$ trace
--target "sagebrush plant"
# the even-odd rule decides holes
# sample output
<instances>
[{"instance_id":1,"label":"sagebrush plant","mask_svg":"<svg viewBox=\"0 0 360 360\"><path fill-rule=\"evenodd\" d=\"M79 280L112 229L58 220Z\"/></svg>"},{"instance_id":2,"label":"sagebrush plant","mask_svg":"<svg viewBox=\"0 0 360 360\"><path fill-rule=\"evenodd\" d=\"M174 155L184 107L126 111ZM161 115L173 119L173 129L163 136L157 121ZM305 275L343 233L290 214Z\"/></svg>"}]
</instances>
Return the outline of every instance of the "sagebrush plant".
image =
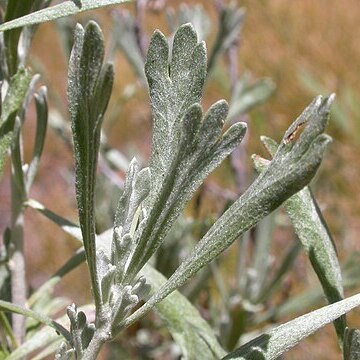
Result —
<instances>
[{"instance_id":1,"label":"sagebrush plant","mask_svg":"<svg viewBox=\"0 0 360 360\"><path fill-rule=\"evenodd\" d=\"M247 127L246 123L232 120L266 98L271 91L270 83L260 83L252 88L243 80L233 84L231 107L221 99L204 112L200 103L207 74L211 72L218 56L230 50L238 37L244 14L230 6L223 9L220 18L221 29L208 60L206 46L190 23L179 26L171 40L157 30L150 39L143 71L142 58L143 45L129 29L132 19L119 16L119 25L129 37L120 44L133 64L141 81L147 81L154 125L150 166L142 168L135 158L130 162L111 228L96 235L95 208L95 190L102 124L112 91L114 76L113 64L104 61L105 51L103 35L96 22L91 21L84 27L78 24L75 29L68 74L68 103L74 148L76 188L79 225L62 218L29 197L29 191L35 178L44 143L48 117L47 88L36 86L39 78L26 67L26 57L37 23L120 2L107 0L68 1L49 7L51 1L24 1L9 0L1 2L5 21L1 26L1 83L2 99L0 129L0 171L9 151L11 162L11 224L4 234L0 268L0 324L1 358L20 359L43 347L38 359L56 351L56 359L96 359L104 344L122 335L123 331L155 307L165 322L185 359L275 359L301 340L329 322L333 321L345 359L356 359L358 331L347 329L344 314L360 304L360 294L344 299L340 267L333 242L315 200L307 186L317 172L331 138L324 133L334 95L326 97L318 96L289 127L279 144L264 136L262 140L271 157L271 161L252 156L259 175L245 192L232 203L205 233L168 279L153 267L150 260L162 244L189 201L207 177L243 140ZM191 303L177 290L245 233L283 204L322 285L324 293L330 305L297 318L264 333L233 351L242 332L233 325L226 330L231 333L228 339L217 339L215 333ZM23 221L25 207L37 209L84 245L58 272L28 297L24 266ZM58 309L49 297L50 291L61 278L85 260L89 271L95 308L95 319L89 319L86 314L88 307L79 308L74 304L67 307L68 324L63 317L53 321L42 309L45 303L55 313ZM22 128L31 98L35 98L37 126L35 144L30 165L24 164L22 152ZM261 285L266 269L261 263L262 257L254 258L257 285L247 289L248 299L254 304L261 302L276 282ZM196 15L204 38L206 20L199 10ZM184 7L180 22L190 16ZM25 316L36 322L25 325ZM51 328L37 329L40 322ZM12 312L11 319L4 312Z\"/></svg>"}]
</instances>

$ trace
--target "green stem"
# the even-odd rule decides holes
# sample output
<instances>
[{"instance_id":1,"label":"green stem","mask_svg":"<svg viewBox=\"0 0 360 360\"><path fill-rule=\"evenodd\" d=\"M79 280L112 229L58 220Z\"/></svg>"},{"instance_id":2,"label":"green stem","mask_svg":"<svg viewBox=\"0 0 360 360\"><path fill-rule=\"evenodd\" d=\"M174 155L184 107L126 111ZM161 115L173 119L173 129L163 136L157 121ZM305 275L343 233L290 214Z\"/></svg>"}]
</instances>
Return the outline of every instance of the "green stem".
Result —
<instances>
[{"instance_id":1,"label":"green stem","mask_svg":"<svg viewBox=\"0 0 360 360\"><path fill-rule=\"evenodd\" d=\"M18 343L15 337L10 324L7 317L5 316L4 312L1 311L0 314L0 323L5 333L6 334L8 335L11 341L12 348L15 349L18 347Z\"/></svg>"},{"instance_id":2,"label":"green stem","mask_svg":"<svg viewBox=\"0 0 360 360\"><path fill-rule=\"evenodd\" d=\"M46 325L51 327L61 334L67 341L71 342L71 336L69 332L62 325L51 319L46 316L29 309L10 303L6 301L0 300L0 310L11 312L20 316L23 318L28 317L32 318Z\"/></svg>"}]
</instances>

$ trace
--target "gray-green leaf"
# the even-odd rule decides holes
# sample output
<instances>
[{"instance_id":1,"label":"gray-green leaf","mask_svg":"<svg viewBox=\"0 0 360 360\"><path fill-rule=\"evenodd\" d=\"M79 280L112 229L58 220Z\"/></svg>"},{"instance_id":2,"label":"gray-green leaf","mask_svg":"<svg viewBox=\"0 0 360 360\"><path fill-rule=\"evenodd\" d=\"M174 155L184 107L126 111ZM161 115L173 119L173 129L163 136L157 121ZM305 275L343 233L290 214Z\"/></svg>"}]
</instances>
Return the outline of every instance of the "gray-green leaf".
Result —
<instances>
[{"instance_id":1,"label":"gray-green leaf","mask_svg":"<svg viewBox=\"0 0 360 360\"><path fill-rule=\"evenodd\" d=\"M81 25L77 25L74 44L71 55L69 64L68 97L74 142L76 181L76 192L81 230L93 287L94 296L97 307L101 304L101 297L99 281L97 276L96 259L94 202L97 160L99 147L101 126L104 114L110 98L114 76L112 64L103 65L104 55L104 42L101 30L95 22L89 22L84 31Z\"/></svg>"},{"instance_id":2,"label":"gray-green leaf","mask_svg":"<svg viewBox=\"0 0 360 360\"><path fill-rule=\"evenodd\" d=\"M257 359L262 360L274 360L293 347L298 344L301 340L310 335L322 327L338 318L356 307L360 305L360 294L358 294L338 302L324 307L299 317L280 326L256 338L223 358L225 360L253 360Z\"/></svg>"},{"instance_id":3,"label":"gray-green leaf","mask_svg":"<svg viewBox=\"0 0 360 360\"><path fill-rule=\"evenodd\" d=\"M275 88L274 82L266 78L258 80L254 83L250 83L250 78L249 74L244 74L239 80L236 84L233 92L232 97L230 104L229 115L229 119L232 119L242 115L251 110L251 109L267 100L272 93L274 92Z\"/></svg>"},{"instance_id":4,"label":"gray-green leaf","mask_svg":"<svg viewBox=\"0 0 360 360\"><path fill-rule=\"evenodd\" d=\"M186 203L205 179L234 149L241 142L246 130L246 124L238 123L232 126L222 135L223 126L228 113L228 104L223 100L213 104L203 118L201 107L199 103L206 74L206 51L203 43L198 44L196 33L191 25L185 24L175 33L171 56L169 62L169 46L165 37L159 32L155 32L150 44L146 66L146 73L149 83L151 100L154 118L154 131L151 162L151 189L149 197L145 202L145 206L150 209L148 219L137 243L137 247L129 265L127 278L131 280L161 244L176 219L184 208Z\"/></svg>"},{"instance_id":5,"label":"gray-green leaf","mask_svg":"<svg viewBox=\"0 0 360 360\"><path fill-rule=\"evenodd\" d=\"M156 306L156 311L165 321L169 330L175 341L181 347L183 358L188 360L193 359L203 360L218 359L225 355L225 350L221 347L208 323L203 319L196 308L179 292L177 291L170 295L162 302ZM152 292L166 282L166 278L154 268L147 264L142 270L141 273L152 286Z\"/></svg>"},{"instance_id":6,"label":"gray-green leaf","mask_svg":"<svg viewBox=\"0 0 360 360\"><path fill-rule=\"evenodd\" d=\"M327 226L315 199L313 196L309 187L306 187L287 200L284 204L285 209L290 218L296 232L307 254L323 288L327 300L331 303L342 300L344 295L343 291L341 271L336 252L335 245ZM335 326L340 343L342 344L346 323L345 317L336 320ZM270 138L262 137L262 141L271 155L275 154L279 145ZM261 160L257 157L255 159L255 165L258 171L264 171L266 160Z\"/></svg>"},{"instance_id":7,"label":"gray-green leaf","mask_svg":"<svg viewBox=\"0 0 360 360\"><path fill-rule=\"evenodd\" d=\"M103 7L113 5L124 3L131 1L132 0L79 0L77 5L74 0L69 0L61 3L48 8L37 11L32 13L10 21L6 22L0 26L0 31L8 30L24 26L41 23L54 20L59 18L77 14L85 11Z\"/></svg>"},{"instance_id":8,"label":"gray-green leaf","mask_svg":"<svg viewBox=\"0 0 360 360\"><path fill-rule=\"evenodd\" d=\"M360 330L358 329L351 329L347 328L345 332L344 343L344 360L359 360L360 358Z\"/></svg>"},{"instance_id":9,"label":"gray-green leaf","mask_svg":"<svg viewBox=\"0 0 360 360\"><path fill-rule=\"evenodd\" d=\"M7 151L10 145L12 140L16 114L21 107L24 101L32 78L31 73L22 67L10 80L9 87L2 105L0 121L0 178L2 173Z\"/></svg>"},{"instance_id":10,"label":"gray-green leaf","mask_svg":"<svg viewBox=\"0 0 360 360\"><path fill-rule=\"evenodd\" d=\"M165 174L169 171L169 167L177 153L181 124L181 120L191 105L200 102L206 74L206 51L204 43L198 43L196 33L190 23L180 27L175 35L171 54L169 54L169 47L167 39L160 31L156 31L152 37L148 51L145 67L145 71L149 85L149 89L154 121L152 152L150 169L151 168L153 187L151 196L155 197L159 192L163 183ZM169 55L171 59L169 64Z\"/></svg>"},{"instance_id":11,"label":"gray-green leaf","mask_svg":"<svg viewBox=\"0 0 360 360\"><path fill-rule=\"evenodd\" d=\"M123 325L127 326L145 313L174 290L182 285L198 271L233 243L235 239L252 227L261 219L274 210L286 200L309 183L315 174L321 162L325 149L331 138L323 133L328 120L329 110L334 97L327 98L317 97L289 128L286 132L282 142L269 167L259 176L242 196L227 210L200 241L188 257L175 272L164 286L141 308L124 321ZM294 142L289 140L294 132L301 124L305 127L298 140Z\"/></svg>"}]
</instances>

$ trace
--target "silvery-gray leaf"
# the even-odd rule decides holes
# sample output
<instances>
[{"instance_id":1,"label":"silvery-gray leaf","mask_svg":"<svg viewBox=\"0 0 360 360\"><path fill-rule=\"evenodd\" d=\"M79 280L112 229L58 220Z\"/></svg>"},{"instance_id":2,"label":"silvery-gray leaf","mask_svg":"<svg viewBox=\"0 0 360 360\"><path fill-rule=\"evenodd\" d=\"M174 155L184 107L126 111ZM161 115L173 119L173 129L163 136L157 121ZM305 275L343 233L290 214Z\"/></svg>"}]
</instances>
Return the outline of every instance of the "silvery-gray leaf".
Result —
<instances>
[{"instance_id":1,"label":"silvery-gray leaf","mask_svg":"<svg viewBox=\"0 0 360 360\"><path fill-rule=\"evenodd\" d=\"M101 124L111 93L114 75L112 65L108 64L103 65L104 53L104 43L102 33L98 25L94 22L90 22L84 30L78 23L76 30L74 44L69 62L68 91L69 110L71 116L75 156L76 190L80 225L89 268L95 302L97 307L101 306L101 294L99 280L97 273L96 260L94 199L95 193L96 169L99 149Z\"/></svg>"},{"instance_id":2,"label":"silvery-gray leaf","mask_svg":"<svg viewBox=\"0 0 360 360\"><path fill-rule=\"evenodd\" d=\"M285 209L290 218L296 233L301 242L318 277L328 301L332 303L343 299L344 294L343 289L341 271L336 252L335 244L333 240L317 203L309 187L306 187L287 200L284 204ZM334 323L340 343L342 343L346 324L346 317L342 317ZM273 140L266 137L262 137L262 141L272 157L276 152L278 148L278 144ZM263 159L255 158L255 166L259 172L264 171L270 162Z\"/></svg>"},{"instance_id":3,"label":"silvery-gray leaf","mask_svg":"<svg viewBox=\"0 0 360 360\"><path fill-rule=\"evenodd\" d=\"M228 104L224 101L220 101L212 105L202 120L200 101L206 73L206 51L203 43L198 44L196 34L191 25L185 24L175 33L171 55L167 39L159 32L155 32L150 44L145 68L149 84L151 101L154 119L154 130L151 163L151 188L149 197L145 202L145 206L150 209L148 220L143 222L144 230L138 233L137 245L126 274L129 283L135 277L137 273L161 244L176 219L184 208L186 203L204 180L242 140L247 126L242 123L234 124L222 137L221 133L228 111Z\"/></svg>"},{"instance_id":4,"label":"silvery-gray leaf","mask_svg":"<svg viewBox=\"0 0 360 360\"><path fill-rule=\"evenodd\" d=\"M147 303L124 321L123 325L127 326L145 313L174 290L182 285L198 271L233 243L232 242L279 206L286 200L309 183L315 174L322 160L326 147L332 139L323 133L328 120L329 112L333 97L325 98L319 97L309 105L301 115L289 128L286 132L282 142L267 169L262 173L258 177L247 190L219 219L199 242L189 256L180 266L170 278ZM305 127L298 140L291 139L294 131L299 128L299 123Z\"/></svg>"},{"instance_id":5,"label":"silvery-gray leaf","mask_svg":"<svg viewBox=\"0 0 360 360\"><path fill-rule=\"evenodd\" d=\"M360 305L360 293L346 299L319 309L299 317L284 324L256 338L223 358L225 360L250 360L257 359L276 360L284 353L299 343L301 340L310 335L322 327L338 318L356 307Z\"/></svg>"},{"instance_id":6,"label":"silvery-gray leaf","mask_svg":"<svg viewBox=\"0 0 360 360\"><path fill-rule=\"evenodd\" d=\"M220 345L213 331L207 322L203 319L198 311L180 292L176 291L156 306L156 311L160 316L165 321L170 332L176 342L180 347L182 351L182 357L189 360L194 359L203 360L218 359L225 355L225 352ZM142 269L141 273L152 286L152 293L164 283L166 282L166 278L154 268L148 264Z\"/></svg>"},{"instance_id":7,"label":"silvery-gray leaf","mask_svg":"<svg viewBox=\"0 0 360 360\"><path fill-rule=\"evenodd\" d=\"M191 25L187 24L179 28L174 37L172 52L170 56L168 42L165 36L157 30L152 37L148 51L145 67L145 71L149 86L150 97L154 120L153 141L150 167L152 175L152 198L157 196L164 181L164 177L177 153L177 146L181 124L181 120L190 106L200 102L206 74L206 51L204 43L198 43L196 33ZM169 64L169 55L171 59Z\"/></svg>"},{"instance_id":8,"label":"silvery-gray leaf","mask_svg":"<svg viewBox=\"0 0 360 360\"><path fill-rule=\"evenodd\" d=\"M344 360L359 360L360 358L360 330L358 329L352 329L346 328L344 340L344 350L343 352Z\"/></svg>"},{"instance_id":9,"label":"silvery-gray leaf","mask_svg":"<svg viewBox=\"0 0 360 360\"><path fill-rule=\"evenodd\" d=\"M25 15L16 19L9 21L0 25L0 32L24 26L32 25L54 20L60 18L72 15L89 10L100 8L106 6L128 2L132 0L68 0L61 3L45 9L40 10L30 14ZM75 3L80 3L81 1L81 6L79 6Z\"/></svg>"}]
</instances>

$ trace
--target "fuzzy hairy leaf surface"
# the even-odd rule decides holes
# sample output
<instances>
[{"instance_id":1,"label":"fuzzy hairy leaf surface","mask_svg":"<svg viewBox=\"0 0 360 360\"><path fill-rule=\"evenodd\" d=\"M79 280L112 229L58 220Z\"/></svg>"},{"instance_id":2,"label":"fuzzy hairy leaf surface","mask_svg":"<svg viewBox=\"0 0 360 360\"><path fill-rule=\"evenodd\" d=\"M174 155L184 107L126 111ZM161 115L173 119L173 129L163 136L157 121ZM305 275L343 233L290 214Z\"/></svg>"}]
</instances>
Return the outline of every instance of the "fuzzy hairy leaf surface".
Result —
<instances>
[{"instance_id":1,"label":"fuzzy hairy leaf surface","mask_svg":"<svg viewBox=\"0 0 360 360\"><path fill-rule=\"evenodd\" d=\"M28 317L32 318L52 328L63 335L66 340L70 340L70 335L68 331L60 324L44 315L28 309L22 307L11 303L6 301L0 300L0 310L14 313L22 315Z\"/></svg>"},{"instance_id":2,"label":"fuzzy hairy leaf surface","mask_svg":"<svg viewBox=\"0 0 360 360\"><path fill-rule=\"evenodd\" d=\"M225 355L225 351L218 342L210 326L201 316L197 309L179 292L177 291L170 295L162 302L155 307L156 311L165 322L176 343L179 345L182 351L182 358L187 359L210 359L219 359ZM152 286L153 292L168 280L159 272L148 264L142 269L141 273L149 282Z\"/></svg>"},{"instance_id":3,"label":"fuzzy hairy leaf surface","mask_svg":"<svg viewBox=\"0 0 360 360\"><path fill-rule=\"evenodd\" d=\"M1 25L0 26L0 31L4 31L30 25L37 24L80 13L85 11L99 8L111 5L114 5L128 2L132 0L69 0L45 9L40 10L13 20L8 21ZM20 1L14 0L14 2L21 3Z\"/></svg>"},{"instance_id":4,"label":"fuzzy hairy leaf surface","mask_svg":"<svg viewBox=\"0 0 360 360\"><path fill-rule=\"evenodd\" d=\"M344 350L343 352L344 360L359 360L360 358L360 330L358 329L351 329L347 328L345 333L344 344Z\"/></svg>"},{"instance_id":5,"label":"fuzzy hairy leaf surface","mask_svg":"<svg viewBox=\"0 0 360 360\"><path fill-rule=\"evenodd\" d=\"M69 63L68 98L74 142L76 182L76 192L81 230L92 282L95 301L98 307L101 303L101 294L96 265L95 232L94 204L96 172L102 120L110 98L114 76L112 64L103 65L104 53L104 45L102 33L98 25L94 22L90 22L84 30L81 25L77 25L74 44Z\"/></svg>"},{"instance_id":6,"label":"fuzzy hairy leaf surface","mask_svg":"<svg viewBox=\"0 0 360 360\"><path fill-rule=\"evenodd\" d=\"M44 327L35 333L28 339L12 352L7 359L10 360L19 360L45 347L63 340L63 339L53 328L49 327ZM57 323L65 327L69 327L69 320L66 314L56 319ZM93 305L84 305L78 309L85 312L93 311L94 309Z\"/></svg>"},{"instance_id":7,"label":"fuzzy hairy leaf surface","mask_svg":"<svg viewBox=\"0 0 360 360\"><path fill-rule=\"evenodd\" d=\"M319 309L299 317L284 324L256 338L223 358L225 360L274 360L293 347L298 344L301 340L310 335L322 327L338 318L356 307L360 306L360 293L346 299Z\"/></svg>"},{"instance_id":8,"label":"fuzzy hairy leaf surface","mask_svg":"<svg viewBox=\"0 0 360 360\"><path fill-rule=\"evenodd\" d=\"M171 55L169 61L169 45L164 35L157 31L151 40L145 70L149 83L151 103L154 119L154 131L150 166L151 176L151 188L149 197L145 202L145 209L149 211L148 219L137 243L137 247L129 266L128 278L132 279L158 248L174 222L184 208L186 203L205 179L234 149L241 142L246 130L246 126L243 122L235 124L222 134L223 126L228 113L228 104L223 100L213 104L204 116L199 102L201 98L206 72L206 52L204 43L198 43L196 33L191 25L187 24L180 27L174 37Z\"/></svg>"},{"instance_id":9,"label":"fuzzy hairy leaf surface","mask_svg":"<svg viewBox=\"0 0 360 360\"><path fill-rule=\"evenodd\" d=\"M327 300L331 303L342 300L344 295L340 265L337 256L334 242L316 201L311 192L310 187L306 187L287 200L284 204L285 209L304 248L316 273L323 288ZM340 343L342 343L346 325L346 321L345 317L341 317L334 323ZM278 148L278 144L273 140L266 137L262 137L262 141L271 155L274 156ZM264 171L270 162L255 156L254 160L255 166L259 172Z\"/></svg>"},{"instance_id":10,"label":"fuzzy hairy leaf surface","mask_svg":"<svg viewBox=\"0 0 360 360\"><path fill-rule=\"evenodd\" d=\"M176 342L182 348L183 354L186 358L190 359L194 358L194 354L197 356L203 356L204 359L217 359L225 355L224 351L219 344L212 330L208 324L201 316L197 310L181 293L176 291L156 306L156 310L161 317L166 321L168 327ZM85 260L85 255L83 250L79 249L76 255L72 258L46 283L34 295L33 302L43 293L54 287L57 282L65 275L74 269L74 265L76 266ZM44 215L61 227L68 234L74 236L77 240L81 241L80 228L76 226L70 227L63 225L70 223L68 220L64 219L41 206L35 207ZM144 276L151 286L151 293L153 293L167 280L164 276L147 263L139 275ZM112 229L111 228L98 236L97 242L106 256L111 258ZM75 227L79 230L74 231Z\"/></svg>"},{"instance_id":11,"label":"fuzzy hairy leaf surface","mask_svg":"<svg viewBox=\"0 0 360 360\"><path fill-rule=\"evenodd\" d=\"M171 164L178 151L178 144L181 126L181 121L190 106L200 102L206 75L206 51L204 42L198 43L197 34L191 25L187 24L179 28L174 37L171 55L167 39L160 31L156 31L152 37L148 51L145 67L145 71L148 83L154 122L152 152L150 167L153 178L152 198L160 191L165 176L168 172Z\"/></svg>"},{"instance_id":12,"label":"fuzzy hairy leaf surface","mask_svg":"<svg viewBox=\"0 0 360 360\"><path fill-rule=\"evenodd\" d=\"M126 326L130 324L173 291L182 285L198 271L231 245L233 241L263 218L274 210L290 197L308 184L315 174L321 162L325 149L331 138L323 133L328 120L329 109L334 97L324 98L320 97L312 102L289 128L284 135L283 141L267 169L262 173L258 177L243 195L224 213L199 242L189 256L151 299L125 321L123 325ZM305 127L298 140L294 141L288 140L300 124Z\"/></svg>"}]
</instances>

